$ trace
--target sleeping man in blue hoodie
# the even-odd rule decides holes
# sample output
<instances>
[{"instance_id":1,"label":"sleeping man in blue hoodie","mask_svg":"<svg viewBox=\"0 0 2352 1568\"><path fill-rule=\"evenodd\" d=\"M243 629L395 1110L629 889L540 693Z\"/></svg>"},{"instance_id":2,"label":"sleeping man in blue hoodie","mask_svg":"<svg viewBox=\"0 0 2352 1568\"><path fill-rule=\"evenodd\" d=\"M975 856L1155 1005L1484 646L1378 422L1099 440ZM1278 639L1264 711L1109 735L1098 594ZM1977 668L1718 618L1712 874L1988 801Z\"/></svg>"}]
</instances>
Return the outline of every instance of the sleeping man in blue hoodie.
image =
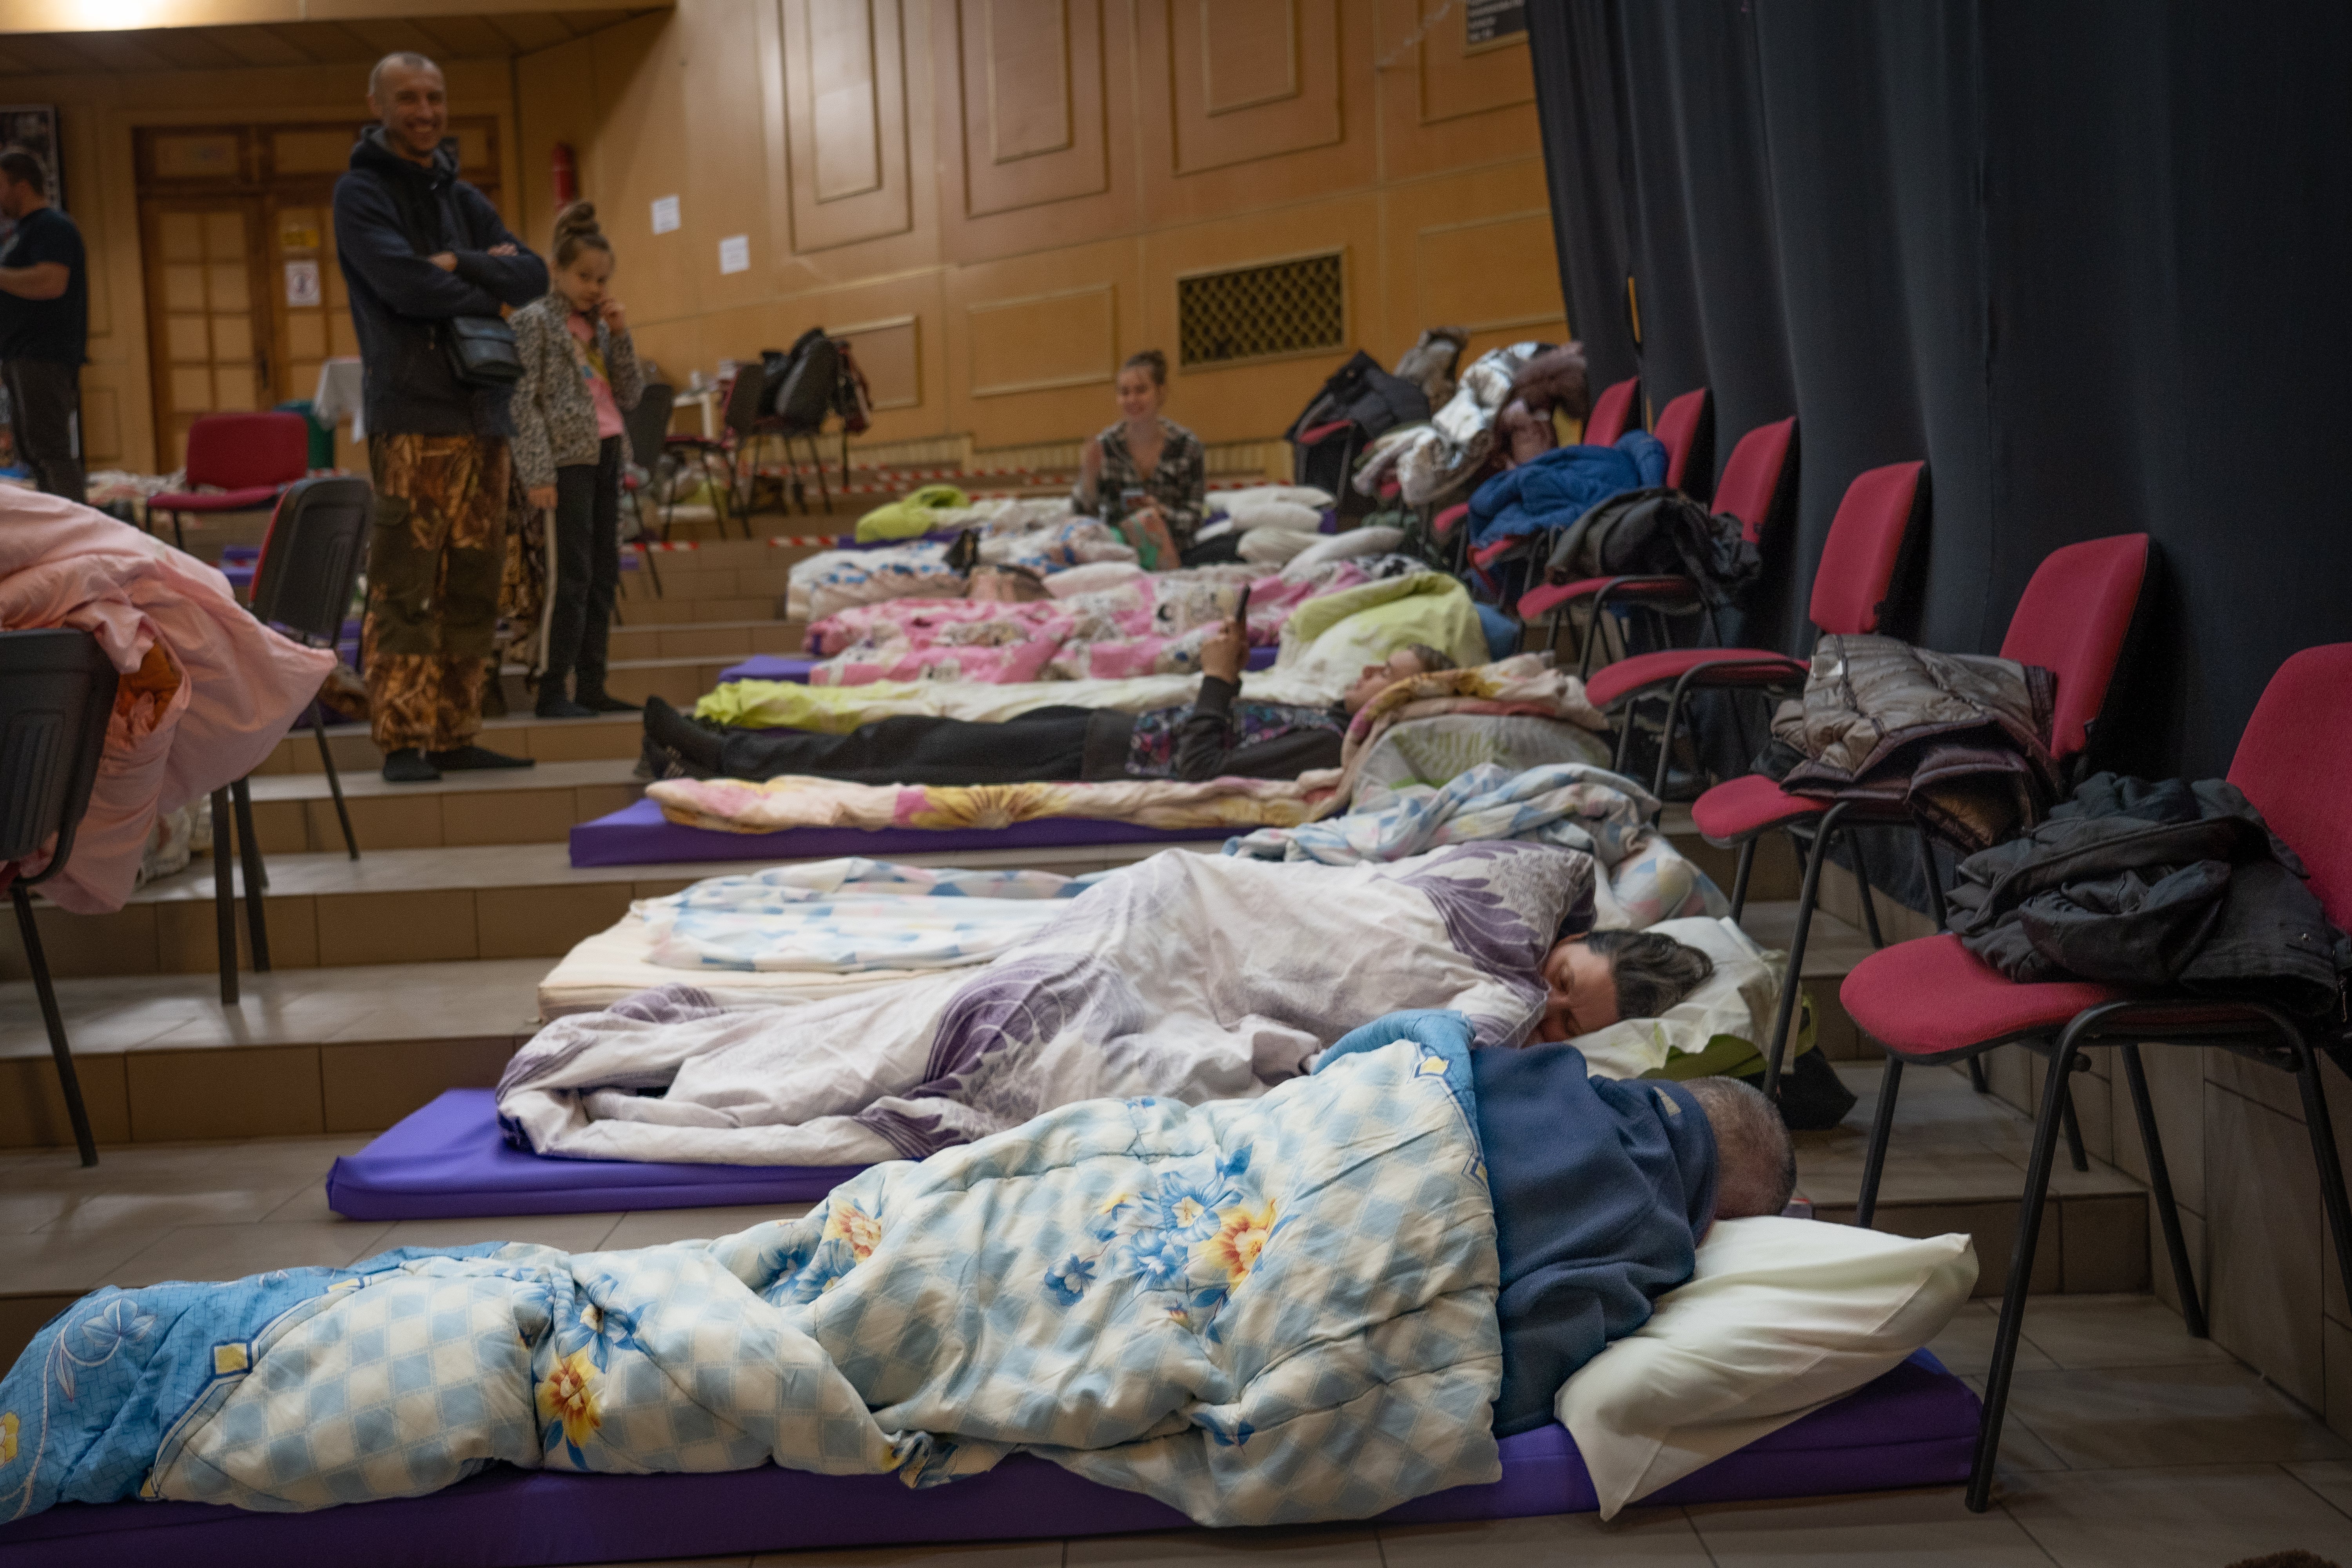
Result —
<instances>
[{"instance_id":1,"label":"sleeping man in blue hoodie","mask_svg":"<svg viewBox=\"0 0 2352 1568\"><path fill-rule=\"evenodd\" d=\"M1733 1079L1616 1080L1591 1076L1581 1052L1564 1043L1530 1043L1522 1048L1493 1047L1468 1051L1476 1121L1494 1211L1500 1268L1497 1303L1504 1367L1492 1420L1498 1438L1549 1423L1560 1385L1611 1341L1633 1332L1649 1319L1656 1298L1691 1279L1697 1245L1714 1221L1780 1214L1795 1190L1794 1147L1780 1114L1759 1090ZM1466 1049L1472 1026L1458 1013L1429 1011L1391 1014L1342 1037L1317 1065L1409 1037L1432 1044L1449 1034Z\"/></svg>"}]
</instances>

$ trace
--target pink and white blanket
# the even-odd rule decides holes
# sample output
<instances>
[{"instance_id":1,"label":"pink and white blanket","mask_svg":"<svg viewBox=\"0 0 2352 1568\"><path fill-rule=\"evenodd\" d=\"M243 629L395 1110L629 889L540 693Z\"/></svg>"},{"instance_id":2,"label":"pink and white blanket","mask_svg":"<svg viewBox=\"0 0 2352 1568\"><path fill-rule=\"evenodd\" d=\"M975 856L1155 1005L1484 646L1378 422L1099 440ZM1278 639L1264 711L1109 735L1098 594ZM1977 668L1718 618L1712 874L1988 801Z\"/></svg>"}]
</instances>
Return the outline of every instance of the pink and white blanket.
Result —
<instances>
[{"instance_id":1,"label":"pink and white blanket","mask_svg":"<svg viewBox=\"0 0 2352 1568\"><path fill-rule=\"evenodd\" d=\"M122 677L94 790L66 868L41 889L49 900L72 912L102 913L121 908L131 892L151 828L156 818L243 776L268 757L336 663L332 652L308 649L260 626L236 600L224 575L201 562L86 506L10 486L0 486L0 630L66 626L92 632ZM30 877L47 868L47 847L17 868Z\"/></svg>"},{"instance_id":2,"label":"pink and white blanket","mask_svg":"<svg viewBox=\"0 0 2352 1568\"><path fill-rule=\"evenodd\" d=\"M961 680L996 684L1198 673L1200 646L1231 613L1241 587L1252 589L1247 631L1253 646L1276 646L1291 612L1307 600L1370 580L1356 561L1339 561L1297 581L1245 565L1223 565L1132 577L1099 591L1024 604L904 598L856 606L818 621L809 628L808 650L827 657L809 676L812 685L856 686L886 680Z\"/></svg>"}]
</instances>

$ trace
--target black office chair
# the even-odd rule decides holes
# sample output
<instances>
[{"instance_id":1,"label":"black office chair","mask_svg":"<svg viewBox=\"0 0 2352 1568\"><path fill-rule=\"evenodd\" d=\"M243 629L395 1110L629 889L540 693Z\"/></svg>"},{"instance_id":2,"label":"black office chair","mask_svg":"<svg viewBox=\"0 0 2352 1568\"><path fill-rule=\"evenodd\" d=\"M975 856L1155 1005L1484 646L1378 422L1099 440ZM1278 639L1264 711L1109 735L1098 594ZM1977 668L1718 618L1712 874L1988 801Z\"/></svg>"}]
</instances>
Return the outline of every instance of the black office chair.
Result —
<instances>
[{"instance_id":1,"label":"black office chair","mask_svg":"<svg viewBox=\"0 0 2352 1568\"><path fill-rule=\"evenodd\" d=\"M47 867L37 876L13 878L9 890L82 1164L94 1165L99 1158L28 891L65 868L93 787L117 689L118 673L91 635L69 628L0 631L0 866L34 855L54 835L55 848Z\"/></svg>"},{"instance_id":2,"label":"black office chair","mask_svg":"<svg viewBox=\"0 0 2352 1568\"><path fill-rule=\"evenodd\" d=\"M335 648L351 606L373 520L374 496L368 481L355 478L309 478L291 486L278 503L264 542L250 595L251 612L262 622L310 647ZM353 830L318 702L310 706L312 727L351 860L360 858ZM237 808L240 829L250 822L249 804Z\"/></svg>"}]
</instances>

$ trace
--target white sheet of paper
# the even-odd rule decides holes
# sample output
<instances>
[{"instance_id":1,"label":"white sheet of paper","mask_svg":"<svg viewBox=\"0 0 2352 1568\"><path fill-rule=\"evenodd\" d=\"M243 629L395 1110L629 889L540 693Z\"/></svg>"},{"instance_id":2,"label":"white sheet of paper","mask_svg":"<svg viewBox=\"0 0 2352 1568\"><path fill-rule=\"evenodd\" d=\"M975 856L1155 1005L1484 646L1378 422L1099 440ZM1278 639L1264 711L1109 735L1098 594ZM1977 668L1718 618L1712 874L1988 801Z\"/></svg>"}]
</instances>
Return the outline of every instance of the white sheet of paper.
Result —
<instances>
[{"instance_id":1,"label":"white sheet of paper","mask_svg":"<svg viewBox=\"0 0 2352 1568\"><path fill-rule=\"evenodd\" d=\"M748 236L740 235L721 238L719 247L719 269L722 274L731 274L750 270L751 263Z\"/></svg>"},{"instance_id":2,"label":"white sheet of paper","mask_svg":"<svg viewBox=\"0 0 2352 1568\"><path fill-rule=\"evenodd\" d=\"M289 259L284 264L286 303L289 308L316 308L322 302L320 264L315 258Z\"/></svg>"},{"instance_id":3,"label":"white sheet of paper","mask_svg":"<svg viewBox=\"0 0 2352 1568\"><path fill-rule=\"evenodd\" d=\"M679 196L673 195L653 200L651 204L651 231L656 235L676 231L680 226Z\"/></svg>"}]
</instances>

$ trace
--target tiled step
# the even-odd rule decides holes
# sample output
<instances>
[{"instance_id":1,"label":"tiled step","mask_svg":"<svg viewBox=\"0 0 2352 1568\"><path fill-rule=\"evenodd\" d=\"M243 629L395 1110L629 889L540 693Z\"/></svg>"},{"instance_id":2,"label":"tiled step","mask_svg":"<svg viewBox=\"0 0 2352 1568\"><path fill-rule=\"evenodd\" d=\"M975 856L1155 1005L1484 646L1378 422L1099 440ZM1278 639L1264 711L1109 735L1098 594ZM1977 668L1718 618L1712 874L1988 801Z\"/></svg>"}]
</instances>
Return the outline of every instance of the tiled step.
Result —
<instances>
[{"instance_id":1,"label":"tiled step","mask_svg":"<svg viewBox=\"0 0 2352 1568\"><path fill-rule=\"evenodd\" d=\"M721 674L748 655L727 654L611 660L607 665L606 689L612 696L641 705L649 695L658 695L679 708L688 709L719 684ZM500 671L501 689L510 715L530 712L535 697L525 681L526 669L520 665L507 665Z\"/></svg>"},{"instance_id":2,"label":"tiled step","mask_svg":"<svg viewBox=\"0 0 2352 1568\"><path fill-rule=\"evenodd\" d=\"M1959 1229L1974 1236L1979 1262L1978 1296L1997 1295L2004 1289L2032 1131L2031 1120L1992 1094L1975 1094L1962 1068L1916 1069L1905 1075L1874 1228L1921 1237ZM2144 1187L2126 1173L2094 1157L2086 1173L2073 1171L2062 1142L2045 1208L2032 1289L2042 1292L2138 1291L2148 1289L2152 1213ZM1799 1193L1811 1202L1817 1217L1851 1224L1883 1066L1859 1063L1839 1066L1840 1076L1860 1100L1836 1130L1799 1134ZM2079 1081L2077 1105L2085 1120L2106 1114L2107 1083L2085 1074ZM2023 1047L2008 1047L1996 1056L2023 1057Z\"/></svg>"},{"instance_id":3,"label":"tiled step","mask_svg":"<svg viewBox=\"0 0 2352 1568\"><path fill-rule=\"evenodd\" d=\"M535 958L549 968L577 942L618 922L632 900L667 894L705 878L753 869L774 861L572 868L566 845L547 843L368 851L355 863L341 852L271 856L263 910L276 970ZM53 974L73 976L216 973L217 929L211 859L204 856L181 873L142 888L121 911L84 917L43 906L36 915ZM1076 875L1142 859L1163 846L1134 844L895 857L912 864L1021 867ZM0 979L24 979L28 973L12 924L0 939ZM239 967L251 970L241 899L236 906ZM199 982L189 995L212 994Z\"/></svg>"},{"instance_id":4,"label":"tiled step","mask_svg":"<svg viewBox=\"0 0 2352 1568\"><path fill-rule=\"evenodd\" d=\"M370 1131L383 1128L451 1087L491 1086L515 1047L537 1029L535 989L547 963L533 959L289 971L244 977L240 1005L226 1009L208 987L178 975L60 980L57 986L92 1126L101 1144ZM29 983L0 984L0 1148L56 1145L72 1141L37 1005Z\"/></svg>"},{"instance_id":5,"label":"tiled step","mask_svg":"<svg viewBox=\"0 0 2352 1568\"><path fill-rule=\"evenodd\" d=\"M612 628L607 657L614 660L693 657L725 657L738 658L756 654L796 654L803 650L806 634L805 623L766 618L730 621L634 624Z\"/></svg>"},{"instance_id":6,"label":"tiled step","mask_svg":"<svg viewBox=\"0 0 2352 1568\"><path fill-rule=\"evenodd\" d=\"M578 720L540 720L525 713L484 721L479 744L513 755L532 757L541 763L635 758L641 751L643 728L639 716L625 714ZM339 770L348 779L353 773L373 773L381 766L382 755L363 724L345 723L329 727L328 739ZM322 773L315 736L299 728L281 741L267 761L254 771L254 776Z\"/></svg>"}]
</instances>

